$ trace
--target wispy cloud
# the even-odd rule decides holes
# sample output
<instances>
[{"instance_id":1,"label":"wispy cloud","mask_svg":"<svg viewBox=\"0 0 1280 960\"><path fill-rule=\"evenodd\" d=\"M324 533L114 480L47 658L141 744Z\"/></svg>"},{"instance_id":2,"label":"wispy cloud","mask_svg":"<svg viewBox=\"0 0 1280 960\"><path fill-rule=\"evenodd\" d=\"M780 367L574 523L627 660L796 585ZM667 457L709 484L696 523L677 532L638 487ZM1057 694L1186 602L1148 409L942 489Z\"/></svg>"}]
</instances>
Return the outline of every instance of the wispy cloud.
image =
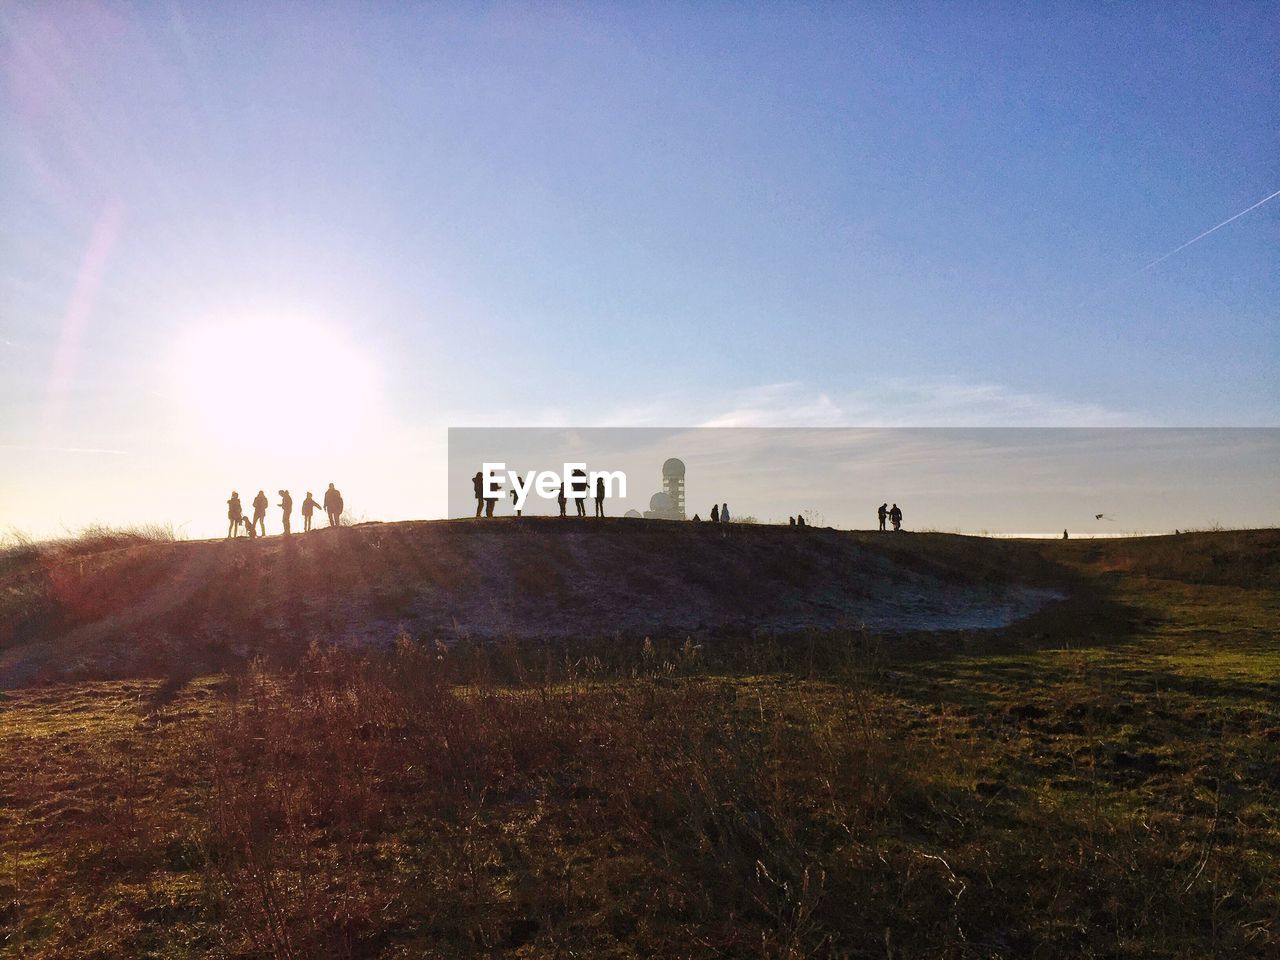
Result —
<instances>
[{"instance_id":1,"label":"wispy cloud","mask_svg":"<svg viewBox=\"0 0 1280 960\"><path fill-rule=\"evenodd\" d=\"M777 382L728 391L673 390L642 399L603 397L589 408L549 406L518 411L454 409L444 417L449 426L592 427L1061 427L1156 426L1146 414L1034 393L1020 392L992 382L969 382L956 378L883 378L852 389L840 390L801 381Z\"/></svg>"},{"instance_id":2,"label":"wispy cloud","mask_svg":"<svg viewBox=\"0 0 1280 960\"><path fill-rule=\"evenodd\" d=\"M1081 427L1150 425L1150 419L1140 414L1039 394L1015 391L999 384L946 379L893 378L877 381L850 391L829 391L798 382L776 383L745 389L719 402L721 408L696 421L705 426L799 427L861 426L870 427L959 427L1062 426Z\"/></svg>"}]
</instances>

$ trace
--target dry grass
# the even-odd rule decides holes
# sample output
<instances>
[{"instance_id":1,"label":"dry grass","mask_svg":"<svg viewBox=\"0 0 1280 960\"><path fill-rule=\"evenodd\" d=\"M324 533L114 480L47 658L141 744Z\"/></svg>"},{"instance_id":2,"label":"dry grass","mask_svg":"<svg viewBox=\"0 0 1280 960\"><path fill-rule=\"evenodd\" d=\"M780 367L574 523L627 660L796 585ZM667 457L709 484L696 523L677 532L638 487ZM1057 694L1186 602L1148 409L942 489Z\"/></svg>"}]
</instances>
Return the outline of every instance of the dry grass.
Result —
<instances>
[{"instance_id":1,"label":"dry grass","mask_svg":"<svg viewBox=\"0 0 1280 960\"><path fill-rule=\"evenodd\" d=\"M1066 559L1093 593L1008 640L1012 652L902 660L893 648L866 635L823 636L785 648L686 642L540 647L462 644L449 649L403 637L391 651L358 653L317 645L291 665L255 662L228 679L78 684L14 691L0 705L0 952L19 957L455 957L459 956L900 957L1273 957L1280 948L1280 721L1276 709L1280 612L1250 571L1228 586L1204 582L1195 563L1140 556L1125 573L1122 554L1045 545L1045 557Z\"/></svg>"},{"instance_id":2,"label":"dry grass","mask_svg":"<svg viewBox=\"0 0 1280 960\"><path fill-rule=\"evenodd\" d=\"M93 554L123 547L151 543L168 543L180 539L171 524L146 524L123 527L112 527L93 523L77 532L69 532L59 537L38 539L13 528L0 538L0 571L8 565L41 557L67 557Z\"/></svg>"}]
</instances>

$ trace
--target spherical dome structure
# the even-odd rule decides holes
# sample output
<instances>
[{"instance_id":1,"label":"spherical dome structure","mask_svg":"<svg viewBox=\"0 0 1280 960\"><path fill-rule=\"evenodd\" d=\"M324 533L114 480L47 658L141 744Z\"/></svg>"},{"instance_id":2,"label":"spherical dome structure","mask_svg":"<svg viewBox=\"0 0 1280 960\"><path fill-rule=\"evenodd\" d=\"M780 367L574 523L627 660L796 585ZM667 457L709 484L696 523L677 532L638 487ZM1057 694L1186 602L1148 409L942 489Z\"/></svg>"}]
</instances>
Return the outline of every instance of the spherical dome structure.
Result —
<instances>
[{"instance_id":1,"label":"spherical dome structure","mask_svg":"<svg viewBox=\"0 0 1280 960\"><path fill-rule=\"evenodd\" d=\"M639 519L643 518L642 514L638 510L631 509L624 514L624 518Z\"/></svg>"},{"instance_id":2,"label":"spherical dome structure","mask_svg":"<svg viewBox=\"0 0 1280 960\"><path fill-rule=\"evenodd\" d=\"M682 460L675 458L670 458L663 463L662 470L663 478L684 478L686 470L685 465Z\"/></svg>"},{"instance_id":3,"label":"spherical dome structure","mask_svg":"<svg viewBox=\"0 0 1280 960\"><path fill-rule=\"evenodd\" d=\"M653 512L670 512L674 507L674 503L671 497L665 492L655 493L651 498L650 503L650 510Z\"/></svg>"}]
</instances>

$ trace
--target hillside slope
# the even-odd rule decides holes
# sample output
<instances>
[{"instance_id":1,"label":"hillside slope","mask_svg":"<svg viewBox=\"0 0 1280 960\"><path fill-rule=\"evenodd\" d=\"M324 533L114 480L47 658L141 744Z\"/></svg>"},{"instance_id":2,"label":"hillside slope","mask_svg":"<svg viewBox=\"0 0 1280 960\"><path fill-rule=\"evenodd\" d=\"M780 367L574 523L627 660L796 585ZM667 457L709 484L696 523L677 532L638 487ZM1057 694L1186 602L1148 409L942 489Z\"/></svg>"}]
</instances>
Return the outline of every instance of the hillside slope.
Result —
<instances>
[{"instance_id":1,"label":"hillside slope","mask_svg":"<svg viewBox=\"0 0 1280 960\"><path fill-rule=\"evenodd\" d=\"M1058 596L1050 569L1031 545L943 535L863 534L763 526L532 519L369 524L284 539L145 543L97 552L39 551L0 564L0 686L66 677L144 675L180 666L214 668L228 660L315 639L354 643L387 641L403 630L424 639L558 639L615 636L698 636L725 632L786 635L806 631L865 627L876 632L969 630L998 627L1027 616Z\"/></svg>"}]
</instances>

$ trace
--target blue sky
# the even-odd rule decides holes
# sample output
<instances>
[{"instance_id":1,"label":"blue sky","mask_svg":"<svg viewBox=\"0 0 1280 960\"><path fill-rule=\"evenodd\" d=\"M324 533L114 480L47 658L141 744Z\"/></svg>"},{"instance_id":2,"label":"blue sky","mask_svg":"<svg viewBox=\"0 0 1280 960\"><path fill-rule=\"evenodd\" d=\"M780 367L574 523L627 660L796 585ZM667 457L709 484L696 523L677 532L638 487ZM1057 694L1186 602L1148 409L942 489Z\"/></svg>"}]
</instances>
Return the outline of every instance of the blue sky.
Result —
<instances>
[{"instance_id":1,"label":"blue sky","mask_svg":"<svg viewBox=\"0 0 1280 960\"><path fill-rule=\"evenodd\" d=\"M0 524L39 529L97 519L187 519L233 486L320 486L332 473L358 483L371 515L424 516L444 510L417 478L440 469L445 427L465 425L1274 425L1280 422L1280 197L1144 273L1141 266L1280 188L1279 22L1269 4L810 5L8 4L0 8L0 453ZM236 423L212 423L174 352L222 323L236 351L219 358ZM362 375L349 384L331 355L350 356Z\"/></svg>"}]
</instances>

